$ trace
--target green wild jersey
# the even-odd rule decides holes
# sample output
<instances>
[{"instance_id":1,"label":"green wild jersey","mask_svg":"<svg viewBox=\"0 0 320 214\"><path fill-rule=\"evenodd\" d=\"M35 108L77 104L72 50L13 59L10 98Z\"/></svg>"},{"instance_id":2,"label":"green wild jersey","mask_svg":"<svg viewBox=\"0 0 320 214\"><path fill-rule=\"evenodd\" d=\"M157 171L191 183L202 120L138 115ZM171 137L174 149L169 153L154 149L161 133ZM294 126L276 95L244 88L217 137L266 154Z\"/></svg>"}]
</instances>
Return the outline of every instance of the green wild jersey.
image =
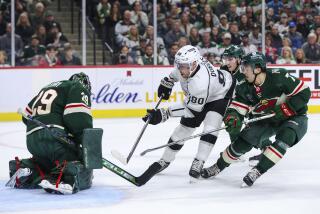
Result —
<instances>
[{"instance_id":1,"label":"green wild jersey","mask_svg":"<svg viewBox=\"0 0 320 214\"><path fill-rule=\"evenodd\" d=\"M264 82L261 86L257 86L249 83L244 79L237 83L235 97L231 103L228 110L235 110L241 115L245 116L250 109L254 108L253 114L256 113L260 113L269 108L274 106L285 102L299 115L306 114L307 110L307 104L310 98L310 90L308 86L302 81L297 78L292 76L284 69L267 69L266 74L266 78Z\"/></svg>"},{"instance_id":2,"label":"green wild jersey","mask_svg":"<svg viewBox=\"0 0 320 214\"><path fill-rule=\"evenodd\" d=\"M66 80L64 81L54 82L42 88L36 97L31 100L25 110L27 114L32 115L36 119L50 126L63 129L68 133L74 136L76 142L80 143L80 137L84 128L92 128L91 103L89 91L82 86L79 82ZM23 120L27 127L27 135L42 128L32 122Z\"/></svg>"}]
</instances>

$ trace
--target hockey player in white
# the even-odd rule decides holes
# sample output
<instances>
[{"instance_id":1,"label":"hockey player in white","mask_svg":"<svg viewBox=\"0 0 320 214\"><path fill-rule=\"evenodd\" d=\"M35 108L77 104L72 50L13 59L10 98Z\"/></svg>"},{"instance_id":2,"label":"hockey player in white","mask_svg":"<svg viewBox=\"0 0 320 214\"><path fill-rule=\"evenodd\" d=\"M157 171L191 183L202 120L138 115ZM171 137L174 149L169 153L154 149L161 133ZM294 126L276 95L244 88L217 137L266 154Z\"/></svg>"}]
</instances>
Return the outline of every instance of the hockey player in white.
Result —
<instances>
[{"instance_id":1,"label":"hockey player in white","mask_svg":"<svg viewBox=\"0 0 320 214\"><path fill-rule=\"evenodd\" d=\"M168 100L175 82L180 82L183 91L185 95L185 99L183 103L174 106L170 106L167 110L163 108L155 110L147 109L148 114L142 119L145 121L150 117L150 124L155 125L165 121L171 117L181 117L180 123L173 132L168 143L179 140L192 135L196 128L200 126L203 121L204 125L204 132L221 127L223 116L230 100L232 98L235 81L230 73L216 68L206 60L202 58L197 48L190 45L181 48L175 56L175 67L169 76L162 79L158 90L158 97L162 96L164 100ZM217 139L218 131L202 136L199 143L198 150L192 163L189 174L193 178L200 178L200 172L212 149ZM168 167L175 158L176 153L182 148L183 143L172 145L166 148L162 157L159 161L152 164L137 180L143 185L156 174Z\"/></svg>"}]
</instances>

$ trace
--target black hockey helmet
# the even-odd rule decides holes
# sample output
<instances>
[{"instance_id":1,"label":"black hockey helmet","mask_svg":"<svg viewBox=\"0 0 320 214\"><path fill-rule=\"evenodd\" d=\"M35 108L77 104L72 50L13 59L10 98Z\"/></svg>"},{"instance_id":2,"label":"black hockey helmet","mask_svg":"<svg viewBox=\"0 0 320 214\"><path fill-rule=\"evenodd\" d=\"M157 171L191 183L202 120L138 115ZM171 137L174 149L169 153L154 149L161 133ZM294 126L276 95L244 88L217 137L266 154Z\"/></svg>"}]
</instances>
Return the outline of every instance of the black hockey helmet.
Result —
<instances>
[{"instance_id":1,"label":"black hockey helmet","mask_svg":"<svg viewBox=\"0 0 320 214\"><path fill-rule=\"evenodd\" d=\"M89 79L89 76L82 72L74 74L68 79L71 81L76 81L78 82L91 93L91 83Z\"/></svg>"}]
</instances>

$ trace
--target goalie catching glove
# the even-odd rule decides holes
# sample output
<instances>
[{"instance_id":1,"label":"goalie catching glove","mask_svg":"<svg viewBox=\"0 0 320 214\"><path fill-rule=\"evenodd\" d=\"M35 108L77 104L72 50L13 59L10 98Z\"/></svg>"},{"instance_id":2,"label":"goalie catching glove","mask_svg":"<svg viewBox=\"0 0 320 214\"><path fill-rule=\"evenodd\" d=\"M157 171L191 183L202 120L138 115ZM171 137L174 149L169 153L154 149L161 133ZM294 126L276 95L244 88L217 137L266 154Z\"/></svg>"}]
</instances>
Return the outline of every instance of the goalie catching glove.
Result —
<instances>
[{"instance_id":1,"label":"goalie catching glove","mask_svg":"<svg viewBox=\"0 0 320 214\"><path fill-rule=\"evenodd\" d=\"M167 77L164 77L161 81L159 86L158 89L158 97L163 96L161 97L165 100L168 100L171 94L173 86L174 86L174 81L171 79Z\"/></svg>"},{"instance_id":2,"label":"goalie catching glove","mask_svg":"<svg viewBox=\"0 0 320 214\"><path fill-rule=\"evenodd\" d=\"M170 117L169 112L169 110L162 108L160 109L156 109L158 110L152 109L147 109L147 115L146 115L141 119L146 122L150 117L150 121L149 123L153 125L157 125L158 124L166 121Z\"/></svg>"}]
</instances>

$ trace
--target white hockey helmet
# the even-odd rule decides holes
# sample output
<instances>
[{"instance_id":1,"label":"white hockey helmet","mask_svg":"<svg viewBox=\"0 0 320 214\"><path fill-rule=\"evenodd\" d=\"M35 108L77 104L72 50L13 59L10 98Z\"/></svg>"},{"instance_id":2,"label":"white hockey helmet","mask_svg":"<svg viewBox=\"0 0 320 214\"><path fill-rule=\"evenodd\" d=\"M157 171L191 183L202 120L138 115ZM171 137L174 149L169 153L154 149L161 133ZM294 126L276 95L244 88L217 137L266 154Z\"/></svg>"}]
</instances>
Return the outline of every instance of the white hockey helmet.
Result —
<instances>
[{"instance_id":1,"label":"white hockey helmet","mask_svg":"<svg viewBox=\"0 0 320 214\"><path fill-rule=\"evenodd\" d=\"M175 56L175 65L178 69L182 66L186 66L190 68L195 60L198 64L200 62L201 58L201 56L199 50L195 47L190 45L186 45L179 49Z\"/></svg>"}]
</instances>

